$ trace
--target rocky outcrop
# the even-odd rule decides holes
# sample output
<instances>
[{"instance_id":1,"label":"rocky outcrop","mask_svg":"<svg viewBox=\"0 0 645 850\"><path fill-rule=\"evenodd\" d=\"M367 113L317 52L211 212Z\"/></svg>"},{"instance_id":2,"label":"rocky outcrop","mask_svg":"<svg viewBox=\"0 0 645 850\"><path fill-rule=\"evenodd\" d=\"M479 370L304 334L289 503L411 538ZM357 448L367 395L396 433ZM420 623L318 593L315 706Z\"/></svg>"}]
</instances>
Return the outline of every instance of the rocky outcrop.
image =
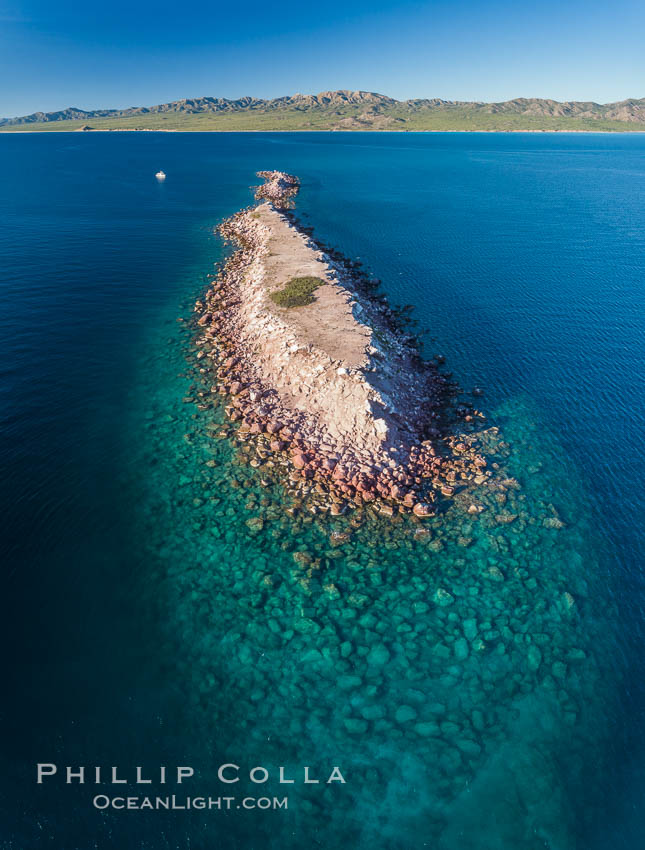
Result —
<instances>
[{"instance_id":1,"label":"rocky outcrop","mask_svg":"<svg viewBox=\"0 0 645 850\"><path fill-rule=\"evenodd\" d=\"M256 189L255 196L257 200L265 200L269 202L277 209L287 209L293 207L293 201L299 189L299 181L296 177L277 171L260 171L257 176L261 177L265 182Z\"/></svg>"},{"instance_id":2,"label":"rocky outcrop","mask_svg":"<svg viewBox=\"0 0 645 850\"><path fill-rule=\"evenodd\" d=\"M256 439L259 451L287 456L292 478L314 482L327 507L342 511L348 502L374 502L392 514L392 504L421 518L434 515L439 501L488 476L486 459L476 449L472 436L446 432L444 422L448 400L454 388L439 371L436 362L421 359L414 336L407 332L375 287L346 262L327 253L284 212L298 190L298 179L281 172L260 172L265 181L256 193L261 203L233 216L221 225L221 232L239 247L196 306L200 357L212 361L213 391L229 397L227 413L243 439ZM278 307L270 296L295 277L319 281L311 304L299 307Z\"/></svg>"}]
</instances>

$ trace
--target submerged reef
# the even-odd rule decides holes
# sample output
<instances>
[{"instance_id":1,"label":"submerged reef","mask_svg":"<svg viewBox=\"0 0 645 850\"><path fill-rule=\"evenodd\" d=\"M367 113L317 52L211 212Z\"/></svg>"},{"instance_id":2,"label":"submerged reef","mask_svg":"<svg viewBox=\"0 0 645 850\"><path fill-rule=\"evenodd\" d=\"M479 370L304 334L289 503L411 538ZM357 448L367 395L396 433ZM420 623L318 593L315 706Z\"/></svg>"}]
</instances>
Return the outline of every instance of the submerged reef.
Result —
<instances>
[{"instance_id":1,"label":"submerged reef","mask_svg":"<svg viewBox=\"0 0 645 850\"><path fill-rule=\"evenodd\" d=\"M443 357L425 361L409 327L354 264L317 242L291 218L298 180L270 171L258 191L258 204L227 219L221 230L237 247L198 301L190 329L188 391L168 416L163 386L148 418L155 437L147 522L140 537L157 543L158 586L167 591L168 657L176 658L177 676L190 684L190 709L240 750L220 754L235 759L258 757L275 764L339 763L348 773L342 796L293 790L293 835L316 834L320 846L371 846L400 850L422 840L444 850L574 850L591 806L576 812L571 805L583 782L593 800L587 753L602 751L604 687L610 667L597 637L602 622L594 608L598 548L571 467L524 401L495 409L492 428L440 368ZM251 841L262 833L267 847L285 847L284 836L248 819L234 826ZM286 292L304 297L303 306L280 306L270 296Z\"/></svg>"},{"instance_id":2,"label":"submerged reef","mask_svg":"<svg viewBox=\"0 0 645 850\"><path fill-rule=\"evenodd\" d=\"M228 418L239 425L238 440L251 439L261 462L270 455L287 461L289 481L295 488L315 485L313 508L337 513L372 502L384 514L412 512L419 517L435 516L442 502L475 485L501 486L484 456L480 436L471 432L471 424L484 416L468 406L450 407L457 388L439 369L439 362L422 358L418 340L401 316L378 292L378 282L365 277L353 263L323 248L288 215L299 187L298 178L281 172L258 172L265 182L255 191L259 204L236 214L222 224L219 231L238 247L195 308L198 315L200 358L213 361L214 382L210 390L229 397ZM458 413L465 427L454 429Z\"/></svg>"}]
</instances>

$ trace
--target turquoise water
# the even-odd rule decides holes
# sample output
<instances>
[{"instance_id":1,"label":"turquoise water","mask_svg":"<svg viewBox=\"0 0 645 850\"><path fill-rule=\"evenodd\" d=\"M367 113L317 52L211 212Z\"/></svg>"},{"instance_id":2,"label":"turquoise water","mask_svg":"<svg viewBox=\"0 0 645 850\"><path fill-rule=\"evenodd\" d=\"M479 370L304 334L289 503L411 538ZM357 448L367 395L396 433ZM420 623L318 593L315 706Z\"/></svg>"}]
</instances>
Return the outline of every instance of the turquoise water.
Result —
<instances>
[{"instance_id":1,"label":"turquoise water","mask_svg":"<svg viewBox=\"0 0 645 850\"><path fill-rule=\"evenodd\" d=\"M0 195L3 464L2 505L7 699L3 707L4 847L297 847L573 848L639 848L643 835L643 583L640 521L643 511L643 316L645 137L513 134L68 135L0 137L5 176ZM425 526L354 518L320 519L291 504L280 488L266 488L222 430L225 417L215 403L202 411L188 401L203 389L188 317L224 247L212 230L219 220L249 202L256 169L285 168L303 180L296 211L321 239L366 264L394 303L413 303L430 354L440 352L463 387L482 386L487 424L500 428L489 449L516 483L476 521L458 509ZM69 765L193 765L196 778L169 791L186 795L261 794L247 781L232 791L216 781L217 764L265 765L273 774L260 793L289 799L289 811L95 811L93 785L34 784L37 761ZM279 764L297 778L306 764L323 780L340 764L346 784L281 786L275 781ZM127 793L162 793L155 782ZM508 524L494 520L498 510L518 517ZM160 167L169 175L164 185L151 178Z\"/></svg>"}]
</instances>

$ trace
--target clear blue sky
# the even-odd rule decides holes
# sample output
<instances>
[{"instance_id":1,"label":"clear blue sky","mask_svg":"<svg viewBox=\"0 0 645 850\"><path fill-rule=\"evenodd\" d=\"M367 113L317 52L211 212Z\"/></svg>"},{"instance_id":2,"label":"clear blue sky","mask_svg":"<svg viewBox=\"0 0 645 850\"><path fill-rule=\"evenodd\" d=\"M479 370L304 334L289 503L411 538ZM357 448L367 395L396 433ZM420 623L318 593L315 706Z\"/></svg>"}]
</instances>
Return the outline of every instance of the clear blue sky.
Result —
<instances>
[{"instance_id":1,"label":"clear blue sky","mask_svg":"<svg viewBox=\"0 0 645 850\"><path fill-rule=\"evenodd\" d=\"M606 102L645 95L645 2L638 0L437 0L422 2L275 0L189 0L172 4L137 0L0 0L0 117L74 106L91 109L153 104L186 97L208 95L235 98L247 94L260 97L343 88L377 91L397 98L424 97L469 100L504 100L521 95Z\"/></svg>"}]
</instances>

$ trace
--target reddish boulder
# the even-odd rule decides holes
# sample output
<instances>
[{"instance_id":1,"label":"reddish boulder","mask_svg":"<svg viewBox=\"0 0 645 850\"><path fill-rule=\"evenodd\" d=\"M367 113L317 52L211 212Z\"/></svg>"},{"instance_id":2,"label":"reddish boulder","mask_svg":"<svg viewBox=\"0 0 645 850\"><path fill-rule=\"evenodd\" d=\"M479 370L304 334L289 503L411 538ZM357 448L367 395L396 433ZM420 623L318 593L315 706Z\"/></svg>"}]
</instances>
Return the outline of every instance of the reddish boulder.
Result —
<instances>
[{"instance_id":1,"label":"reddish boulder","mask_svg":"<svg viewBox=\"0 0 645 850\"><path fill-rule=\"evenodd\" d=\"M298 469L302 469L306 466L307 462L307 458L305 456L302 452L295 452L292 457L293 465Z\"/></svg>"}]
</instances>

